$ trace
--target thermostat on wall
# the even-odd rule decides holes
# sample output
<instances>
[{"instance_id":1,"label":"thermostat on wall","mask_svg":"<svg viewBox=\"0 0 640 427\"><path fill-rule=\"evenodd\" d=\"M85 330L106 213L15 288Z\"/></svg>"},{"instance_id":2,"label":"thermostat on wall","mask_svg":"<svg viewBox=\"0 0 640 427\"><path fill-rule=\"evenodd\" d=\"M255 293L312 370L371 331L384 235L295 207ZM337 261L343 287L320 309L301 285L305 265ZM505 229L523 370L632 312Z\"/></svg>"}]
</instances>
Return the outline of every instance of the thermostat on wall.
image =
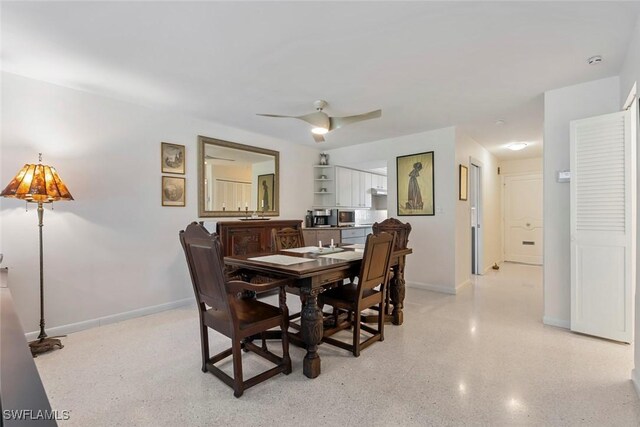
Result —
<instances>
[{"instance_id":1,"label":"thermostat on wall","mask_svg":"<svg viewBox=\"0 0 640 427\"><path fill-rule=\"evenodd\" d=\"M568 170L557 171L557 181L558 183L562 183L569 182L571 177L571 172Z\"/></svg>"}]
</instances>

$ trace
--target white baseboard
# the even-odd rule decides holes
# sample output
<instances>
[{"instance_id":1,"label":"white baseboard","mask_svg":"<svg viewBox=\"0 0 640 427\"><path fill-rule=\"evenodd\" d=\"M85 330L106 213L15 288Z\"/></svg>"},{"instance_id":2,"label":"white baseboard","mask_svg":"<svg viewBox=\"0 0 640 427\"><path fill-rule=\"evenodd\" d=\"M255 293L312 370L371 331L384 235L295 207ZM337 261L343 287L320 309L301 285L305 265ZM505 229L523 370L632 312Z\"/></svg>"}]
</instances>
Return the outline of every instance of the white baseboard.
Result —
<instances>
[{"instance_id":1,"label":"white baseboard","mask_svg":"<svg viewBox=\"0 0 640 427\"><path fill-rule=\"evenodd\" d=\"M152 314L193 304L195 304L195 299L193 297L153 306L147 307L88 320L71 324L48 328L46 330L49 336L65 335L87 329L107 325L125 320ZM27 341L35 340L39 334L39 330L25 334Z\"/></svg>"},{"instance_id":2,"label":"white baseboard","mask_svg":"<svg viewBox=\"0 0 640 427\"><path fill-rule=\"evenodd\" d=\"M640 398L640 374L639 370L636 368L632 370L631 375L631 379L637 394Z\"/></svg>"},{"instance_id":3,"label":"white baseboard","mask_svg":"<svg viewBox=\"0 0 640 427\"><path fill-rule=\"evenodd\" d=\"M436 285L418 282L411 282L407 281L406 284L407 287L419 289L439 292L454 295L456 294L456 288L452 288L447 286L441 285Z\"/></svg>"},{"instance_id":4,"label":"white baseboard","mask_svg":"<svg viewBox=\"0 0 640 427\"><path fill-rule=\"evenodd\" d=\"M551 326L559 327L567 329L570 329L570 322L569 320L553 318L552 317L544 316L543 319L543 324Z\"/></svg>"}]
</instances>

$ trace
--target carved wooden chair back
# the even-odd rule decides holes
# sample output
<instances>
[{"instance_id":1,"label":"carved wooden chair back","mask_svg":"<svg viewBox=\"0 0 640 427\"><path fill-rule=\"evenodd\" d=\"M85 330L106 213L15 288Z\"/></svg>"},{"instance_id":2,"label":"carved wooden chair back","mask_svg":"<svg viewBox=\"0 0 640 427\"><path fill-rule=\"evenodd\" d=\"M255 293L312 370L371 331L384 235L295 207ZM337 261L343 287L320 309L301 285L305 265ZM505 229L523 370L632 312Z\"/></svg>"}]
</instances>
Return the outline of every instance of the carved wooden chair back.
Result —
<instances>
[{"instance_id":1,"label":"carved wooden chair back","mask_svg":"<svg viewBox=\"0 0 640 427\"><path fill-rule=\"evenodd\" d=\"M273 247L275 251L279 251L287 249L299 248L304 246L304 238L301 229L285 228L280 229L273 229L272 232Z\"/></svg>"},{"instance_id":2,"label":"carved wooden chair back","mask_svg":"<svg viewBox=\"0 0 640 427\"><path fill-rule=\"evenodd\" d=\"M379 223L373 223L372 229L374 234L378 234L382 232L390 233L396 235L394 250L400 250L408 248L409 235L411 231L411 225L408 223L403 223L395 218L389 218Z\"/></svg>"},{"instance_id":3,"label":"carved wooden chair back","mask_svg":"<svg viewBox=\"0 0 640 427\"><path fill-rule=\"evenodd\" d=\"M217 310L224 311L230 315L231 313L225 282L224 264L222 252L222 246L220 240L216 234L210 234L202 223L193 222L184 230L179 233L181 243L185 253L195 295L200 310L207 310L204 304Z\"/></svg>"},{"instance_id":4,"label":"carved wooden chair back","mask_svg":"<svg viewBox=\"0 0 640 427\"><path fill-rule=\"evenodd\" d=\"M376 287L381 286L380 292L384 292L387 284L390 272L390 262L394 246L395 235L388 233L380 233L376 235L371 234L367 236L361 267L360 273L358 277L358 295L360 300L365 292Z\"/></svg>"}]
</instances>

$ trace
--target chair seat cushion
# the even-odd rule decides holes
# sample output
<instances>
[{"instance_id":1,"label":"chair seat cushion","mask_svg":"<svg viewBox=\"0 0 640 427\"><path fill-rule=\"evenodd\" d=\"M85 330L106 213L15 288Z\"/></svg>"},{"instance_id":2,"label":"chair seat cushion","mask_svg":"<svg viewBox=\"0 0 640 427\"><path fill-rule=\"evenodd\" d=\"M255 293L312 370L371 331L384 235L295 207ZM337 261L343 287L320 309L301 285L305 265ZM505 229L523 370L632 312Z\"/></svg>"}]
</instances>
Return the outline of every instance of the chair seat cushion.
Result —
<instances>
[{"instance_id":1,"label":"chair seat cushion","mask_svg":"<svg viewBox=\"0 0 640 427\"><path fill-rule=\"evenodd\" d=\"M229 302L233 304L238 318L240 330L246 329L259 323L265 322L272 323L276 326L279 325L281 314L279 308L273 306L254 299L233 299ZM204 319L206 324L226 335L230 336L232 327L231 320L227 314L221 310L209 309L204 314Z\"/></svg>"},{"instance_id":2,"label":"chair seat cushion","mask_svg":"<svg viewBox=\"0 0 640 427\"><path fill-rule=\"evenodd\" d=\"M351 283L331 289L321 294L321 300L324 304L333 305L340 302L345 303L356 303L358 299L358 286L354 283ZM366 299L380 293L374 289L367 289L363 291L363 299Z\"/></svg>"}]
</instances>

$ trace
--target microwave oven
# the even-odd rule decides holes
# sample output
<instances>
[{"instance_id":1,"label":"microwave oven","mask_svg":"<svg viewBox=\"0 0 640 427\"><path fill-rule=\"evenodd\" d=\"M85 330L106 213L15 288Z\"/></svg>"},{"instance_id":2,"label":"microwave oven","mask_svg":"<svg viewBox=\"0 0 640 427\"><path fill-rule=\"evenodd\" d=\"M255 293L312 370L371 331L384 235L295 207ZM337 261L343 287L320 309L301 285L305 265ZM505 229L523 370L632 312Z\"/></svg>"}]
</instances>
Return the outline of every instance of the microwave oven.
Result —
<instances>
[{"instance_id":1,"label":"microwave oven","mask_svg":"<svg viewBox=\"0 0 640 427\"><path fill-rule=\"evenodd\" d=\"M337 209L337 226L355 226L356 221L355 216L355 210L341 209Z\"/></svg>"}]
</instances>

